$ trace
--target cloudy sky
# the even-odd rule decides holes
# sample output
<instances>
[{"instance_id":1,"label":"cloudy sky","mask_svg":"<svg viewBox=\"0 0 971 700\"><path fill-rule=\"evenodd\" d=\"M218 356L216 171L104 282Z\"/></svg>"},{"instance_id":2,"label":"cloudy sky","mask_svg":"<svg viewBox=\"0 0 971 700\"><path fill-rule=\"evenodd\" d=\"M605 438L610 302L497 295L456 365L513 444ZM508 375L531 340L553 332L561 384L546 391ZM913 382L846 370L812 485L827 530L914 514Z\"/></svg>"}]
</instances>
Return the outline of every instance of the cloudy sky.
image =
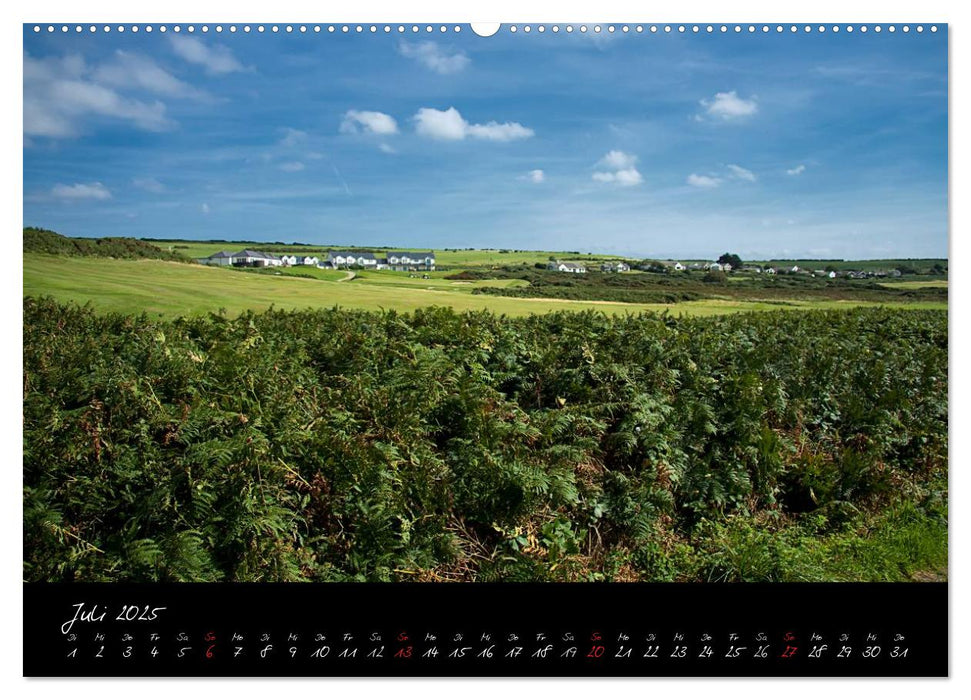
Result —
<instances>
[{"instance_id":1,"label":"cloudy sky","mask_svg":"<svg viewBox=\"0 0 971 700\"><path fill-rule=\"evenodd\" d=\"M947 255L947 33L643 34L601 36L502 32L491 38L452 33L303 34L45 33L24 29L24 223L78 236L122 235L167 238L301 241L318 244L556 249L657 257L712 257L729 250L746 257L935 257Z\"/></svg>"}]
</instances>

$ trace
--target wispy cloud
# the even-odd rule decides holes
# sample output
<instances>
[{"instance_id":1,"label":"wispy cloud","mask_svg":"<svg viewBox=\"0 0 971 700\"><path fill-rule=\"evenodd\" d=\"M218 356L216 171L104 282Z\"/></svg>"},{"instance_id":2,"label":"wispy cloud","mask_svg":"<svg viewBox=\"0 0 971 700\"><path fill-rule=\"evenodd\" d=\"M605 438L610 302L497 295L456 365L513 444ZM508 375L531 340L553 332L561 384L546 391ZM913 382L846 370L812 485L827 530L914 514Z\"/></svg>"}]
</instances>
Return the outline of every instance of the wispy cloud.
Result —
<instances>
[{"instance_id":1,"label":"wispy cloud","mask_svg":"<svg viewBox=\"0 0 971 700\"><path fill-rule=\"evenodd\" d=\"M755 114L758 110L758 104L755 96L745 99L738 96L737 92L733 91L716 93L713 98L699 100L700 105L705 108L705 115L711 118L724 121L736 121ZM699 115L695 118L703 118Z\"/></svg>"},{"instance_id":2,"label":"wispy cloud","mask_svg":"<svg viewBox=\"0 0 971 700\"><path fill-rule=\"evenodd\" d=\"M169 37L173 51L181 58L190 63L204 67L207 74L216 76L245 70L244 66L238 61L229 48L218 44L210 44L197 37L171 34Z\"/></svg>"},{"instance_id":3,"label":"wispy cloud","mask_svg":"<svg viewBox=\"0 0 971 700\"><path fill-rule=\"evenodd\" d=\"M786 173L791 176L796 176L802 174L806 170L806 166L804 164L800 164L792 168L786 170Z\"/></svg>"},{"instance_id":4,"label":"wispy cloud","mask_svg":"<svg viewBox=\"0 0 971 700\"><path fill-rule=\"evenodd\" d=\"M454 74L463 70L469 65L470 60L464 52L458 51L449 51L431 41L427 41L413 44L405 42L401 42L398 47L400 53L404 56L415 60L427 68L442 75Z\"/></svg>"},{"instance_id":5,"label":"wispy cloud","mask_svg":"<svg viewBox=\"0 0 971 700\"><path fill-rule=\"evenodd\" d=\"M168 97L185 98L203 98L206 94L177 78L151 59L128 51L117 50L111 60L97 67L92 74L92 79L96 82L120 88L134 88Z\"/></svg>"},{"instance_id":6,"label":"wispy cloud","mask_svg":"<svg viewBox=\"0 0 971 700\"><path fill-rule=\"evenodd\" d=\"M420 108L414 117L416 131L419 135L438 140L462 140L468 137L481 140L502 142L528 138L534 136L534 131L516 122L499 123L493 120L485 124L474 124L466 121L453 106L444 111L431 108Z\"/></svg>"},{"instance_id":7,"label":"wispy cloud","mask_svg":"<svg viewBox=\"0 0 971 700\"><path fill-rule=\"evenodd\" d=\"M341 133L366 133L382 135L391 135L398 133L398 126L396 120L390 115L376 111L364 111L351 109L345 113L339 129Z\"/></svg>"},{"instance_id":8,"label":"wispy cloud","mask_svg":"<svg viewBox=\"0 0 971 700\"><path fill-rule=\"evenodd\" d=\"M299 161L289 161L279 165L279 169L285 172L296 172L303 171L306 167L304 163Z\"/></svg>"},{"instance_id":9,"label":"wispy cloud","mask_svg":"<svg viewBox=\"0 0 971 700\"><path fill-rule=\"evenodd\" d=\"M283 135L280 141L280 145L288 148L292 148L301 145L307 140L308 136L307 132L297 129L289 127L286 127L282 129Z\"/></svg>"},{"instance_id":10,"label":"wispy cloud","mask_svg":"<svg viewBox=\"0 0 971 700\"><path fill-rule=\"evenodd\" d=\"M132 184L139 189L156 194L162 193L166 191L165 185L155 178L151 177L137 177L132 179Z\"/></svg>"},{"instance_id":11,"label":"wispy cloud","mask_svg":"<svg viewBox=\"0 0 971 700\"><path fill-rule=\"evenodd\" d=\"M688 185L699 188L713 188L717 187L721 184L722 180L714 176L706 175L701 175L693 173L687 177L686 181Z\"/></svg>"},{"instance_id":12,"label":"wispy cloud","mask_svg":"<svg viewBox=\"0 0 971 700\"><path fill-rule=\"evenodd\" d=\"M54 198L66 201L91 200L106 200L111 198L111 192L100 182L94 182L92 183L78 183L71 185L57 184L51 189L51 194Z\"/></svg>"},{"instance_id":13,"label":"wispy cloud","mask_svg":"<svg viewBox=\"0 0 971 700\"><path fill-rule=\"evenodd\" d=\"M24 134L29 137L67 138L79 135L85 118L95 116L126 122L137 128L150 131L163 131L174 127L174 122L166 117L166 106L160 101L148 102L122 95L112 87L99 83L93 78L91 70L80 56L38 59L24 54Z\"/></svg>"},{"instance_id":14,"label":"wispy cloud","mask_svg":"<svg viewBox=\"0 0 971 700\"><path fill-rule=\"evenodd\" d=\"M617 150L611 150L600 159L595 166L598 170L592 174L592 180L599 182L616 184L620 186L634 186L640 184L644 179L636 168L637 156Z\"/></svg>"},{"instance_id":15,"label":"wispy cloud","mask_svg":"<svg viewBox=\"0 0 971 700\"><path fill-rule=\"evenodd\" d=\"M755 182L757 179L756 175L750 170L734 164L730 164L726 166L734 178L751 182Z\"/></svg>"},{"instance_id":16,"label":"wispy cloud","mask_svg":"<svg viewBox=\"0 0 971 700\"><path fill-rule=\"evenodd\" d=\"M208 215L211 211L210 207L208 203L202 203L201 207L201 211L204 215Z\"/></svg>"}]
</instances>

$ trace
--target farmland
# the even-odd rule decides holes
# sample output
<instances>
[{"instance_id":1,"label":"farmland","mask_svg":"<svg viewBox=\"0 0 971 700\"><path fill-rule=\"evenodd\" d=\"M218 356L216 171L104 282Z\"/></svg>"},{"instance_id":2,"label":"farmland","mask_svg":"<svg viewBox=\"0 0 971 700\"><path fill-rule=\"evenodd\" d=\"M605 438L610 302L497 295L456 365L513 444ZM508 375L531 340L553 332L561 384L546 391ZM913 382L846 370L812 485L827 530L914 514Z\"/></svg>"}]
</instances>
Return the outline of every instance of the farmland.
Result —
<instances>
[{"instance_id":1,"label":"farmland","mask_svg":"<svg viewBox=\"0 0 971 700\"><path fill-rule=\"evenodd\" d=\"M492 313L426 309L412 313L321 310L163 319L142 315L101 313L47 300L24 299L24 579L31 581L887 581L947 578L947 316L941 311L869 309L728 315L709 319L569 313L503 318ZM272 280L292 284L346 286L309 280ZM241 272L234 279L263 282Z\"/></svg>"},{"instance_id":2,"label":"farmland","mask_svg":"<svg viewBox=\"0 0 971 700\"><path fill-rule=\"evenodd\" d=\"M99 310L137 313L144 311L173 316L223 310L235 314L248 310L349 307L369 310L392 309L408 311L427 306L446 306L458 310L491 310L497 313L518 316L561 310L595 310L617 314L667 310L671 313L702 316L742 311L825 309L883 305L904 308L946 308L946 298L910 300L888 295L885 300L797 299L780 295L767 299L761 292L744 297L720 298L709 289L709 298L677 303L611 303L598 299L545 298L544 292L520 298L473 293L482 288L515 291L526 283L520 279L448 280L443 272L430 273L428 279L409 277L407 273L363 271L352 282L341 282L345 272L294 268L289 273L316 277L311 279L266 271L258 273L163 261L79 257L70 259L31 253L24 258L24 295L49 296L64 302L90 303Z\"/></svg>"},{"instance_id":3,"label":"farmland","mask_svg":"<svg viewBox=\"0 0 971 700\"><path fill-rule=\"evenodd\" d=\"M496 263L494 251L454 251L456 268L423 273L305 268L210 268L181 258L186 248L158 251L117 239L47 252L47 238L24 256L24 577L31 581L878 581L939 580L947 578L947 281L939 275L915 275L891 281L648 273L564 275L539 269L547 254Z\"/></svg>"}]
</instances>

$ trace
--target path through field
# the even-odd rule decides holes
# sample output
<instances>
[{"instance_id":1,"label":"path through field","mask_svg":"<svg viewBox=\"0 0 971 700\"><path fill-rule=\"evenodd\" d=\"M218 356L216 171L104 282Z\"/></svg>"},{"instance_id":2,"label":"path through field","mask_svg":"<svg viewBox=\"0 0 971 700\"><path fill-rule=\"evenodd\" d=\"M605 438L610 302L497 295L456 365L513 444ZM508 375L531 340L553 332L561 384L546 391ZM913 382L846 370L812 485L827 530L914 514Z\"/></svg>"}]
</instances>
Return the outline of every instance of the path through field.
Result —
<instances>
[{"instance_id":1,"label":"path through field","mask_svg":"<svg viewBox=\"0 0 971 700\"><path fill-rule=\"evenodd\" d=\"M341 282L345 282L353 280L356 276L355 272L351 270L348 270L344 278L336 281Z\"/></svg>"}]
</instances>

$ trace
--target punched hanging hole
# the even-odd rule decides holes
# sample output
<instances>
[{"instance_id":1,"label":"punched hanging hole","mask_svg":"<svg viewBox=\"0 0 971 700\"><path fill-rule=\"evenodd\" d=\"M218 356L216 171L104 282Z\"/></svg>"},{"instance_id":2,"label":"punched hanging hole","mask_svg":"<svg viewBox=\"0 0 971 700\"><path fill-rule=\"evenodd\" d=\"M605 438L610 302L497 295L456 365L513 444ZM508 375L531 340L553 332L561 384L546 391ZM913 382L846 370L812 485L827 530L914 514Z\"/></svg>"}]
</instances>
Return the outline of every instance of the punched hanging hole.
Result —
<instances>
[{"instance_id":1,"label":"punched hanging hole","mask_svg":"<svg viewBox=\"0 0 971 700\"><path fill-rule=\"evenodd\" d=\"M494 35L499 31L501 24L499 23L472 23L470 26L472 31L478 36L483 37L490 37Z\"/></svg>"}]
</instances>

